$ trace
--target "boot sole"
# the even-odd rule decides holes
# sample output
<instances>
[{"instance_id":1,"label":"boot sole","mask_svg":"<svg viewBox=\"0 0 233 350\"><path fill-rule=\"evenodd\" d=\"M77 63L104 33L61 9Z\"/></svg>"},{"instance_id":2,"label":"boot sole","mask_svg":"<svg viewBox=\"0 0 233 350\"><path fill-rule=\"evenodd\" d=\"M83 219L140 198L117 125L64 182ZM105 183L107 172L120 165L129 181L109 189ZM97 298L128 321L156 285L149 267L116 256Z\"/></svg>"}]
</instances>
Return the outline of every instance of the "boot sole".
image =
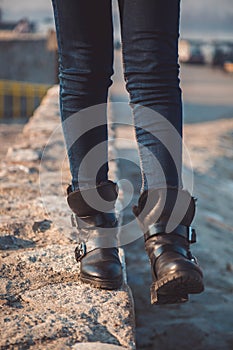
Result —
<instances>
[{"instance_id":1,"label":"boot sole","mask_svg":"<svg viewBox=\"0 0 233 350\"><path fill-rule=\"evenodd\" d=\"M95 288L109 290L116 290L120 288L122 286L123 282L123 278L112 280L100 280L100 279L88 276L80 275L80 281L84 283L88 284Z\"/></svg>"},{"instance_id":2,"label":"boot sole","mask_svg":"<svg viewBox=\"0 0 233 350\"><path fill-rule=\"evenodd\" d=\"M157 281L152 283L151 288L151 304L161 305L168 304L174 304L187 302L189 299L188 294L198 294L204 291L204 287L202 277L197 271L179 271L169 276L167 276Z\"/></svg>"}]
</instances>

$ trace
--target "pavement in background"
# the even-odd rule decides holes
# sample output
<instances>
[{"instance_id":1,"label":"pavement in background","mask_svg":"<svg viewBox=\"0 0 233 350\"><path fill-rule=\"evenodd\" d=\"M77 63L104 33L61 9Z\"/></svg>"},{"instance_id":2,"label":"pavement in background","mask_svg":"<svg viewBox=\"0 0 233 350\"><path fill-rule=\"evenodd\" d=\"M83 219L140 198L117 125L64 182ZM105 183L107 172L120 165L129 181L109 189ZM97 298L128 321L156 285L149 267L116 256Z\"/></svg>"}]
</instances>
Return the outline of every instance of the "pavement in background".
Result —
<instances>
[{"instance_id":1,"label":"pavement in background","mask_svg":"<svg viewBox=\"0 0 233 350\"><path fill-rule=\"evenodd\" d=\"M132 222L131 231L123 230L122 234L132 238L134 242L125 246L128 276L128 281L133 293L135 304L137 350L175 350L186 349L201 350L232 349L233 343L232 303L233 287L232 241L233 181L233 77L218 70L214 71L206 67L182 66L182 81L186 110L184 133L186 145L193 161L194 179L194 194L198 199L197 213L194 225L197 229L198 241L192 248L192 252L197 256L204 271L206 290L201 295L191 296L189 303L181 305L161 306L151 306L149 289L151 282L149 261L145 252L142 238L136 239L142 235L135 222L131 210L132 205L137 203L141 182L138 156L132 127L121 125L116 126L116 145L119 161L119 179L125 179L129 181L134 189L133 195L130 187L124 186L124 195L125 203L129 203L126 207L124 215L124 223ZM120 56L119 51L115 63L116 68L115 83L112 89L111 100L115 102L125 102L115 106L114 120L120 123L127 121L132 124L132 116L129 107L124 103L129 99L124 89L121 68ZM192 169L185 168L186 176L191 176ZM123 160L125 158L131 159L131 163Z\"/></svg>"}]
</instances>

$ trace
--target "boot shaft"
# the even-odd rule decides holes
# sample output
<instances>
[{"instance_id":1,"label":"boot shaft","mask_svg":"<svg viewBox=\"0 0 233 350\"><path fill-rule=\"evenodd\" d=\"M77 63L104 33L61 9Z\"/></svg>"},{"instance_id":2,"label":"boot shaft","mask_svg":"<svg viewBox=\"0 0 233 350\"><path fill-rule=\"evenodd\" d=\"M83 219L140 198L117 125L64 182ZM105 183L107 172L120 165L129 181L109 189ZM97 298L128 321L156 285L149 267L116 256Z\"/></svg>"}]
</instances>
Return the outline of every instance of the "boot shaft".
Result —
<instances>
[{"instance_id":1,"label":"boot shaft","mask_svg":"<svg viewBox=\"0 0 233 350\"><path fill-rule=\"evenodd\" d=\"M118 189L116 184L112 181L108 181L98 185L94 188L92 188L81 190L72 191L71 185L67 189L67 201L69 206L73 212L79 217L90 217L95 215L99 213L105 213L109 212L114 211L115 204L118 194Z\"/></svg>"},{"instance_id":2,"label":"boot shaft","mask_svg":"<svg viewBox=\"0 0 233 350\"><path fill-rule=\"evenodd\" d=\"M133 211L144 234L147 232L151 225L158 224L162 224L165 229L164 233L168 233L173 231L179 225L189 226L193 220L195 213L195 202L194 198L190 195L188 191L172 188L168 188L166 189L151 190L143 192L138 201L138 205L133 207Z\"/></svg>"}]
</instances>

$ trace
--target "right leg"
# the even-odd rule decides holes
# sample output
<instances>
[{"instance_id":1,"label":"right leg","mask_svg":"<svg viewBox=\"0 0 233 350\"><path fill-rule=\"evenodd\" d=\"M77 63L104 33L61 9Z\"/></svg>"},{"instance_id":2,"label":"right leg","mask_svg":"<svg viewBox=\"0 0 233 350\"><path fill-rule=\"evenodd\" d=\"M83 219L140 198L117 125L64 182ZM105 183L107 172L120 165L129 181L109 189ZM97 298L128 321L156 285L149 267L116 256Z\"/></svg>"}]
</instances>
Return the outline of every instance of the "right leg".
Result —
<instances>
[{"instance_id":1,"label":"right leg","mask_svg":"<svg viewBox=\"0 0 233 350\"><path fill-rule=\"evenodd\" d=\"M60 91L61 114L63 125L63 129L67 147L72 178L72 186L68 186L68 203L73 212L73 223L78 229L78 245L75 251L76 260L80 263L80 280L96 287L107 289L115 289L121 286L122 280L122 271L117 248L118 223L114 214L114 206L117 195L116 185L108 180L107 148L107 125L106 108L108 89L112 82L111 80L113 60L113 45L111 0L101 0L97 1L87 0L53 0L59 51ZM94 149L91 159L83 158ZM104 108L87 108L101 104ZM82 133L78 139L77 134L84 129L89 130ZM99 151L94 151L97 144ZM90 124L95 126L88 129ZM99 168L95 165L103 165ZM75 136L77 140L73 143Z\"/></svg>"},{"instance_id":2,"label":"right leg","mask_svg":"<svg viewBox=\"0 0 233 350\"><path fill-rule=\"evenodd\" d=\"M67 147L71 173L73 189L77 189L81 187L93 187L93 184L102 182L107 180L108 176L107 153L107 123L105 107L101 108L102 113L86 112L85 118L81 118L81 113L75 116L74 126L66 121L69 117L83 109L100 104L106 104L107 100L108 89L112 82L110 77L113 73L113 50L111 0L105 0L97 1L87 0L83 1L77 0L52 0L53 4L59 51L60 104L64 135ZM94 164L90 161L86 161L85 167L79 168L84 156L97 145L103 143L98 154L99 163L103 165L100 170L94 168ZM75 134L81 129L88 129L88 123L92 124L89 119L95 118L94 125L102 125L97 127L93 128L82 135L73 143L71 140L75 139ZM98 173L97 178L94 177Z\"/></svg>"}]
</instances>

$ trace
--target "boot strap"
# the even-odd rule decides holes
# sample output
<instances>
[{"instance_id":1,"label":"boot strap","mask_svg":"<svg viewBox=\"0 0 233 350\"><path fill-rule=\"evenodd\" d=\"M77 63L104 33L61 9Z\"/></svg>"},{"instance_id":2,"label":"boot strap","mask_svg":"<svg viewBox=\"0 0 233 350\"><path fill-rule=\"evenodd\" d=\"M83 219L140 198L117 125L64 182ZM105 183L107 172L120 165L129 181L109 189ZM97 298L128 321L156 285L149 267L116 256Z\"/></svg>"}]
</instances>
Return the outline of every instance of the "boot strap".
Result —
<instances>
[{"instance_id":1,"label":"boot strap","mask_svg":"<svg viewBox=\"0 0 233 350\"><path fill-rule=\"evenodd\" d=\"M116 237L114 237L110 234L106 234L106 235L99 236L89 238L87 241L80 241L77 246L75 250L75 257L77 261L81 261L82 258L90 252L96 249L115 248L119 247L118 246L118 241Z\"/></svg>"},{"instance_id":2,"label":"boot strap","mask_svg":"<svg viewBox=\"0 0 233 350\"><path fill-rule=\"evenodd\" d=\"M189 250L187 250L184 248L175 244L166 244L159 246L157 249L153 250L153 254L156 260L164 253L167 252L174 252L184 256L186 258L190 260L190 261L197 262L196 259Z\"/></svg>"},{"instance_id":3,"label":"boot strap","mask_svg":"<svg viewBox=\"0 0 233 350\"><path fill-rule=\"evenodd\" d=\"M172 232L169 232L169 234L175 234L179 235L183 237L190 243L196 243L196 231L191 226L187 226L179 224ZM166 224L160 223L157 223L150 225L147 232L144 235L146 240L156 235L162 234L166 234Z\"/></svg>"},{"instance_id":4,"label":"boot strap","mask_svg":"<svg viewBox=\"0 0 233 350\"><path fill-rule=\"evenodd\" d=\"M117 219L114 214L110 213L106 213L100 212L96 214L97 215L82 217L78 217L76 214L72 213L71 216L71 223L73 227L75 227L80 230L82 229L89 230L95 230L97 226L98 227L116 227L117 225Z\"/></svg>"},{"instance_id":5,"label":"boot strap","mask_svg":"<svg viewBox=\"0 0 233 350\"><path fill-rule=\"evenodd\" d=\"M118 247L118 233L119 229L117 223L117 219L111 214L109 215L105 213L100 213L96 215L91 217L80 218L73 213L71 217L72 225L78 229L78 237L79 241L77 246L75 250L75 257L78 262L88 253L98 248L109 248Z\"/></svg>"}]
</instances>

